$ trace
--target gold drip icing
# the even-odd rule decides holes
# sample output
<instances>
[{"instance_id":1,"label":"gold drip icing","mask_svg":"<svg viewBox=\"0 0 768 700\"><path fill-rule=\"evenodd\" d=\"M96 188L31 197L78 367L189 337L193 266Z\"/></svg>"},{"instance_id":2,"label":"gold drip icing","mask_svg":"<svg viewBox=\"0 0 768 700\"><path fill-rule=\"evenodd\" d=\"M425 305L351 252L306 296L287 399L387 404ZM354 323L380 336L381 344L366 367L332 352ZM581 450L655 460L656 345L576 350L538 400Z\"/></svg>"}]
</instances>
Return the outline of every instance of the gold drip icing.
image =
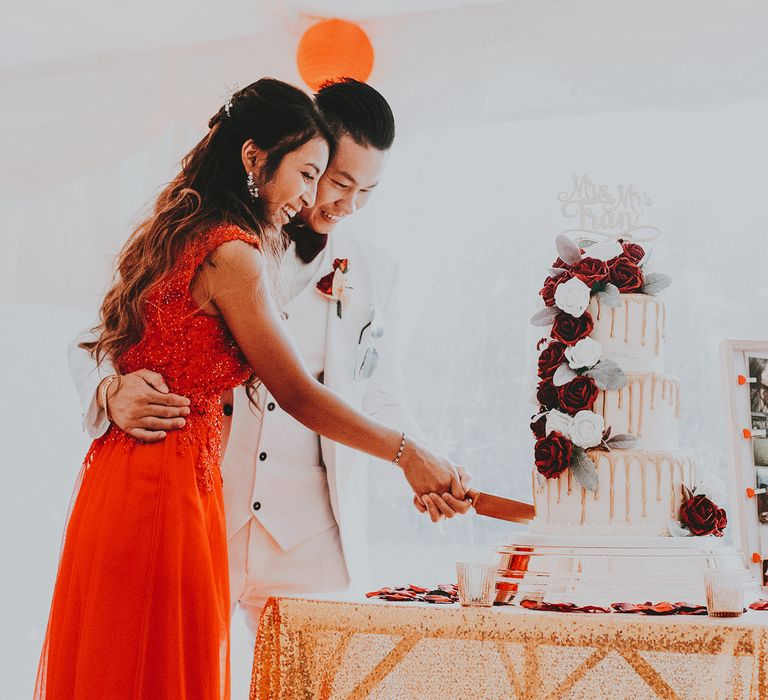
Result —
<instances>
[{"instance_id":1,"label":"gold drip icing","mask_svg":"<svg viewBox=\"0 0 768 700\"><path fill-rule=\"evenodd\" d=\"M653 410L655 405L655 393L657 381L657 374L652 374L651 385L650 409Z\"/></svg>"},{"instance_id":2,"label":"gold drip icing","mask_svg":"<svg viewBox=\"0 0 768 700\"><path fill-rule=\"evenodd\" d=\"M615 474L615 463L609 454L609 523L612 523L614 516Z\"/></svg>"},{"instance_id":3,"label":"gold drip icing","mask_svg":"<svg viewBox=\"0 0 768 700\"><path fill-rule=\"evenodd\" d=\"M559 504L561 501L561 496L562 478L562 474L561 474L557 476L557 503Z\"/></svg>"},{"instance_id":4,"label":"gold drip icing","mask_svg":"<svg viewBox=\"0 0 768 700\"><path fill-rule=\"evenodd\" d=\"M551 498L550 479L546 479L546 483L547 495L546 499L547 503L547 523L550 519L551 509Z\"/></svg>"},{"instance_id":5,"label":"gold drip icing","mask_svg":"<svg viewBox=\"0 0 768 700\"><path fill-rule=\"evenodd\" d=\"M611 321L610 328L609 337L612 338L614 337L615 319L616 311L615 307L611 307Z\"/></svg>"},{"instance_id":6,"label":"gold drip icing","mask_svg":"<svg viewBox=\"0 0 768 700\"><path fill-rule=\"evenodd\" d=\"M643 301L643 308L642 329L641 346L645 346L646 344L647 315L648 309L648 298L644 296Z\"/></svg>"},{"instance_id":7,"label":"gold drip icing","mask_svg":"<svg viewBox=\"0 0 768 700\"><path fill-rule=\"evenodd\" d=\"M567 473L567 494L569 497L572 493L572 473L570 469L569 469Z\"/></svg>"},{"instance_id":8,"label":"gold drip icing","mask_svg":"<svg viewBox=\"0 0 768 700\"><path fill-rule=\"evenodd\" d=\"M634 406L633 395L633 389L634 379L630 379L628 382L628 420L627 433L634 433L633 428L633 410Z\"/></svg>"},{"instance_id":9,"label":"gold drip icing","mask_svg":"<svg viewBox=\"0 0 768 700\"><path fill-rule=\"evenodd\" d=\"M624 299L625 323L625 330L624 343L627 344L629 339L629 301Z\"/></svg>"},{"instance_id":10,"label":"gold drip icing","mask_svg":"<svg viewBox=\"0 0 768 700\"><path fill-rule=\"evenodd\" d=\"M626 513L626 517L625 519L628 524L631 521L630 516L631 491L630 486L630 468L631 460L625 458L625 477Z\"/></svg>"},{"instance_id":11,"label":"gold drip icing","mask_svg":"<svg viewBox=\"0 0 768 700\"><path fill-rule=\"evenodd\" d=\"M585 521L586 513L586 490L582 485L581 489L582 493L581 498L581 509L580 524L583 525Z\"/></svg>"},{"instance_id":12,"label":"gold drip icing","mask_svg":"<svg viewBox=\"0 0 768 700\"><path fill-rule=\"evenodd\" d=\"M665 401L666 395L667 384L667 380L666 378L662 378L662 384L661 399Z\"/></svg>"},{"instance_id":13,"label":"gold drip icing","mask_svg":"<svg viewBox=\"0 0 768 700\"><path fill-rule=\"evenodd\" d=\"M623 388L619 388L621 389L618 389L618 408L621 409L623 404Z\"/></svg>"},{"instance_id":14,"label":"gold drip icing","mask_svg":"<svg viewBox=\"0 0 768 700\"><path fill-rule=\"evenodd\" d=\"M643 455L640 460L641 477L642 491L642 516L645 517L647 516L647 510L646 481L646 476L647 456Z\"/></svg>"},{"instance_id":15,"label":"gold drip icing","mask_svg":"<svg viewBox=\"0 0 768 700\"><path fill-rule=\"evenodd\" d=\"M679 417L680 413L680 387L679 383L676 384L675 399L675 417Z\"/></svg>"},{"instance_id":16,"label":"gold drip icing","mask_svg":"<svg viewBox=\"0 0 768 700\"><path fill-rule=\"evenodd\" d=\"M671 516L674 520L675 516L675 496L674 473L674 459L668 459L669 468L670 476L670 498L671 496L670 511Z\"/></svg>"},{"instance_id":17,"label":"gold drip icing","mask_svg":"<svg viewBox=\"0 0 768 700\"><path fill-rule=\"evenodd\" d=\"M643 376L639 381L639 397L638 426L637 433L638 437L642 436L643 432L644 404L644 391L645 379Z\"/></svg>"},{"instance_id":18,"label":"gold drip icing","mask_svg":"<svg viewBox=\"0 0 768 700\"><path fill-rule=\"evenodd\" d=\"M658 458L655 460L656 472L656 499L658 503L662 500L661 491L661 462Z\"/></svg>"}]
</instances>

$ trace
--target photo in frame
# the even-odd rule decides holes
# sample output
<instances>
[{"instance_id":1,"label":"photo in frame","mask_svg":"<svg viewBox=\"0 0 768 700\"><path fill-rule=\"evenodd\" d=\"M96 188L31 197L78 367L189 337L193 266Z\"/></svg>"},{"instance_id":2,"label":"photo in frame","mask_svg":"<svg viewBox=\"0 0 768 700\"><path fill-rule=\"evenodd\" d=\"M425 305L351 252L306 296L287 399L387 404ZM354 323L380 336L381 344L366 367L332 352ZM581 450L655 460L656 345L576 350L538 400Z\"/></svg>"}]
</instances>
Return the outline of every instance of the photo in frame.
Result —
<instances>
[{"instance_id":1,"label":"photo in frame","mask_svg":"<svg viewBox=\"0 0 768 700\"><path fill-rule=\"evenodd\" d=\"M768 586L768 341L724 340L720 346L724 407L728 436L733 518L729 518L734 527L734 542L745 555L745 563L764 588Z\"/></svg>"}]
</instances>

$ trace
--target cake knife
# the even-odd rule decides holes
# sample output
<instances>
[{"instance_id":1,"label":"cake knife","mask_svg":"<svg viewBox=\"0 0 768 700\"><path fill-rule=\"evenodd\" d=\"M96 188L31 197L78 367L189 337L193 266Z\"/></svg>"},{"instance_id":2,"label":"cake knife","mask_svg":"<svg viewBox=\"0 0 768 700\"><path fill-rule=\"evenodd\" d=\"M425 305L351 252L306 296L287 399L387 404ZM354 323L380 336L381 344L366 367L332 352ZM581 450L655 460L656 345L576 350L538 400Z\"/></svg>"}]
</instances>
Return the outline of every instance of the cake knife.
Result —
<instances>
[{"instance_id":1,"label":"cake knife","mask_svg":"<svg viewBox=\"0 0 768 700\"><path fill-rule=\"evenodd\" d=\"M535 507L529 503L513 500L471 489L467 491L467 496L478 514L488 517L525 524L535 517Z\"/></svg>"}]
</instances>

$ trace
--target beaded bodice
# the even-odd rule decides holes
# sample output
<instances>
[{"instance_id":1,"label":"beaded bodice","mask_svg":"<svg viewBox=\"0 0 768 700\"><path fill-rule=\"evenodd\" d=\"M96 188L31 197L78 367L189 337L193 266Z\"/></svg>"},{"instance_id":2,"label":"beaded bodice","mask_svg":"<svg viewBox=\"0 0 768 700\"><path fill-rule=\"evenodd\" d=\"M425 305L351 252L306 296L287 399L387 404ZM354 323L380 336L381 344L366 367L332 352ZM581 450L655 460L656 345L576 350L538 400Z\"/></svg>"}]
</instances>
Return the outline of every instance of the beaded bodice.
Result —
<instances>
[{"instance_id":1,"label":"beaded bodice","mask_svg":"<svg viewBox=\"0 0 768 700\"><path fill-rule=\"evenodd\" d=\"M221 317L207 314L200 310L189 290L196 272L211 252L222 243L232 240L244 240L258 247L258 239L234 225L220 225L211 229L200 238L189 245L175 269L148 296L145 309L146 323L142 339L121 357L117 367L124 374L147 368L162 375L171 392L183 395L190 399L190 412L184 429L167 433L174 436L182 450L193 444L201 448L198 467L198 477L201 487L211 490L213 474L217 473L220 456L222 419L220 397L223 392L243 383L250 375L248 364ZM114 427L107 435L115 434L118 439L133 440Z\"/></svg>"}]
</instances>

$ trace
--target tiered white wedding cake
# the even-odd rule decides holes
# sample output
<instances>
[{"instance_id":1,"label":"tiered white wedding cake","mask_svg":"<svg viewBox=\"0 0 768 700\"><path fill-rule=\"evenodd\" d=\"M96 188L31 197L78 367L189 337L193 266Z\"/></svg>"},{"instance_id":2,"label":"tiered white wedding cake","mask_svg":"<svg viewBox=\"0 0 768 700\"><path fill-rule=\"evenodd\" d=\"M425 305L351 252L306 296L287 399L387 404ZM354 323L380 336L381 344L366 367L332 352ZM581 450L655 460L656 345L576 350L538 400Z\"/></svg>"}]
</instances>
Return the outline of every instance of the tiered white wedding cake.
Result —
<instances>
[{"instance_id":1,"label":"tiered white wedding cake","mask_svg":"<svg viewBox=\"0 0 768 700\"><path fill-rule=\"evenodd\" d=\"M502 548L502 567L508 581L525 580L519 587L523 595L555 601L600 604L623 601L701 601L703 597L702 573L709 568L744 568L737 551L720 545L727 520L721 495L697 482L694 456L679 449L680 381L665 373L664 342L667 315L664 301L657 295L671 282L668 276L646 270L648 255L643 246L629 240L575 241L562 235L557 238L558 255L540 292L546 306L531 319L550 333L539 342L537 401L539 408L530 425L536 439L533 493L536 514L527 535L519 536L515 544Z\"/></svg>"}]
</instances>

